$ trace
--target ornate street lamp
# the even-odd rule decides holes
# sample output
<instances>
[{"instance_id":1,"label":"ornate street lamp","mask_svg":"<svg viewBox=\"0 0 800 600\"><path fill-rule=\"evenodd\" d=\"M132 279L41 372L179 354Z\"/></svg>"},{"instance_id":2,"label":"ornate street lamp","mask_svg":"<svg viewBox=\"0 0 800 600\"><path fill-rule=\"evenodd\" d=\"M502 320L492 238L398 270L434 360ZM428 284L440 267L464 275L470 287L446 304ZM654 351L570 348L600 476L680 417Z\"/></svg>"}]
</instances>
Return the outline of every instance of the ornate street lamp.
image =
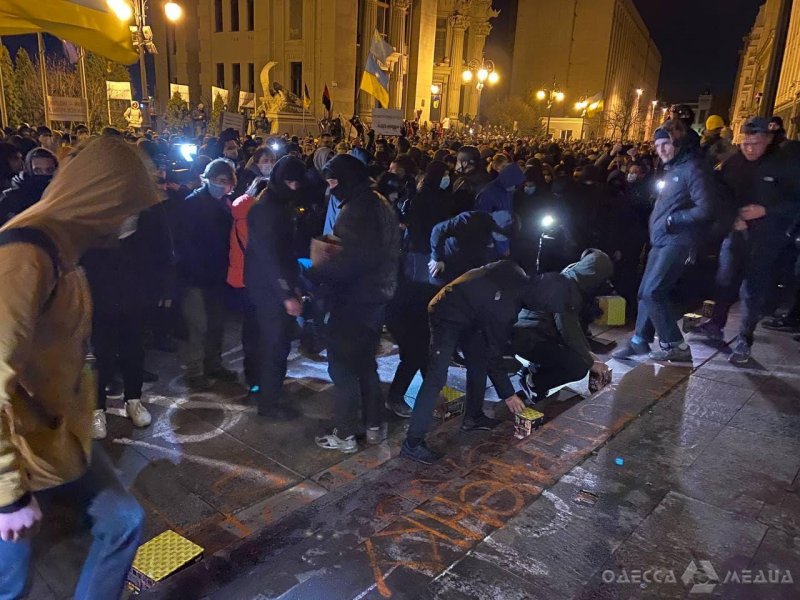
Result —
<instances>
[{"instance_id":1,"label":"ornate street lamp","mask_svg":"<svg viewBox=\"0 0 800 600\"><path fill-rule=\"evenodd\" d=\"M559 87L554 79L552 86L548 90L547 88L537 91L536 96L537 100L542 101L547 101L547 107L548 111L546 133L546 138L549 138L550 125L552 109L553 104L557 102L563 102L565 98L564 92L560 91Z\"/></svg>"}]
</instances>

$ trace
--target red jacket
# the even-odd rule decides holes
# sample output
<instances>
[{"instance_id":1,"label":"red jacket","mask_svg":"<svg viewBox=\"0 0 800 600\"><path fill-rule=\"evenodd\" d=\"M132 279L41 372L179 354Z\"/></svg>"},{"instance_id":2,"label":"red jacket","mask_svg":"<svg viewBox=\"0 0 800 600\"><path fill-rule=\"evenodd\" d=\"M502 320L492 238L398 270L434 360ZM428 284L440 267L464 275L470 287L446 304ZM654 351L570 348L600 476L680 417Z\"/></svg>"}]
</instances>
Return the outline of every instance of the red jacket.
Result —
<instances>
[{"instance_id":1,"label":"red jacket","mask_svg":"<svg viewBox=\"0 0 800 600\"><path fill-rule=\"evenodd\" d=\"M255 200L255 198L244 193L232 203L233 224L230 235L229 265L227 279L227 283L234 288L244 288L244 271L245 251L248 240L247 216Z\"/></svg>"}]
</instances>

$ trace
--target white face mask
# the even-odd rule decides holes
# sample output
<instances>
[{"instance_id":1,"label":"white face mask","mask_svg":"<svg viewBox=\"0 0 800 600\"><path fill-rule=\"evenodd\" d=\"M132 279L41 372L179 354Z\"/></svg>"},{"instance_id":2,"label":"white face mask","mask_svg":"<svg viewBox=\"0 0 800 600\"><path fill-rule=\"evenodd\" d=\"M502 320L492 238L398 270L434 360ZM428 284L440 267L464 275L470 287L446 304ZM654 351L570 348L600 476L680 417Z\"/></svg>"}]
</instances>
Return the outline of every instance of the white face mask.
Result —
<instances>
[{"instance_id":1,"label":"white face mask","mask_svg":"<svg viewBox=\"0 0 800 600\"><path fill-rule=\"evenodd\" d=\"M139 215L135 214L128 217L124 220L119 229L118 234L118 239L122 240L132 235L137 231Z\"/></svg>"},{"instance_id":2,"label":"white face mask","mask_svg":"<svg viewBox=\"0 0 800 600\"><path fill-rule=\"evenodd\" d=\"M440 185L440 189L445 190L449 187L450 183L450 177L448 176L444 176L441 180Z\"/></svg>"},{"instance_id":3,"label":"white face mask","mask_svg":"<svg viewBox=\"0 0 800 600\"><path fill-rule=\"evenodd\" d=\"M638 178L636 174L634 173L629 173L626 175L626 179L628 183L633 183L637 182Z\"/></svg>"}]
</instances>

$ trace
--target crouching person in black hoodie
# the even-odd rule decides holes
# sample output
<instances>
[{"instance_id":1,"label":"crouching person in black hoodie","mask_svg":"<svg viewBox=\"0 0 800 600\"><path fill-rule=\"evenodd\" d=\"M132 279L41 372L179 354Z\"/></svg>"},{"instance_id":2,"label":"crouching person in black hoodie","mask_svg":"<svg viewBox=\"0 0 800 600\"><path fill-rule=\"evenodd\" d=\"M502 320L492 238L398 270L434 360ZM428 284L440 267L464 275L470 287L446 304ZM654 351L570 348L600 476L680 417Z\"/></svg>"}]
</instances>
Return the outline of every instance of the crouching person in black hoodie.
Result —
<instances>
[{"instance_id":1,"label":"crouching person in black hoodie","mask_svg":"<svg viewBox=\"0 0 800 600\"><path fill-rule=\"evenodd\" d=\"M372 190L367 168L361 161L351 155L338 155L324 166L323 175L342 207L333 229L333 236L339 240L341 250L325 262L312 266L307 275L311 281L328 285L331 302L328 355L330 376L334 383L335 421L330 431L315 440L321 448L350 453L357 449L355 437L362 427L355 421L360 399L366 424L368 443L378 443L385 437L386 411L382 401L376 359L387 304L393 297L397 283L400 248L400 227L394 211L387 200Z\"/></svg>"},{"instance_id":2,"label":"crouching person in black hoodie","mask_svg":"<svg viewBox=\"0 0 800 600\"><path fill-rule=\"evenodd\" d=\"M509 409L516 414L525 408L524 402L517 394L502 363L502 357L518 315L522 307L559 312L567 310L572 297L569 282L558 274L550 273L530 279L515 262L504 260L469 271L442 289L429 304L430 352L424 382L417 396L406 440L401 449L401 456L426 464L432 464L441 456L426 446L424 439L430 427L437 398L446 381L450 359L456 347L462 347L466 359L467 377L466 407L462 430L489 430L498 423L482 413L487 372L499 396L504 399Z\"/></svg>"}]
</instances>

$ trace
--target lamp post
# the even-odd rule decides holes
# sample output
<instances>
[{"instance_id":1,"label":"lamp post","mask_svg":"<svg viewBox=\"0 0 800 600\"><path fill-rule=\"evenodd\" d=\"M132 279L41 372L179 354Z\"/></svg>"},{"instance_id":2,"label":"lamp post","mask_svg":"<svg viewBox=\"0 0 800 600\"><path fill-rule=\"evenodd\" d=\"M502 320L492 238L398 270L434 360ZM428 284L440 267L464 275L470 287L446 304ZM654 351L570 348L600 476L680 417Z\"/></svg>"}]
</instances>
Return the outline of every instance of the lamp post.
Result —
<instances>
[{"instance_id":1,"label":"lamp post","mask_svg":"<svg viewBox=\"0 0 800 600\"><path fill-rule=\"evenodd\" d=\"M171 97L172 71L172 65L173 55L176 55L176 23L183 18L183 9L181 5L175 2L169 1L164 6L165 16L168 22L166 34L167 48L167 60L166 64L167 70L167 85L166 87L167 103Z\"/></svg>"},{"instance_id":2,"label":"lamp post","mask_svg":"<svg viewBox=\"0 0 800 600\"><path fill-rule=\"evenodd\" d=\"M494 86L499 80L499 75L492 60L486 60L482 57L480 61L473 59L468 62L465 69L462 73L462 79L465 84L469 84L476 80L476 88L478 92L478 101L476 111L476 119L479 112L480 102L482 89L487 85Z\"/></svg>"},{"instance_id":3,"label":"lamp post","mask_svg":"<svg viewBox=\"0 0 800 600\"><path fill-rule=\"evenodd\" d=\"M581 130L579 139L583 139L585 124L585 120L587 109L589 104L585 97L581 97L581 98L575 105L576 110L581 111Z\"/></svg>"},{"instance_id":4,"label":"lamp post","mask_svg":"<svg viewBox=\"0 0 800 600\"><path fill-rule=\"evenodd\" d=\"M552 87L548 89L540 89L536 94L537 100L542 101L546 100L548 110L546 132L546 139L549 139L551 115L552 113L552 107L555 102L563 102L565 97L564 93L558 89L558 86L554 78Z\"/></svg>"},{"instance_id":5,"label":"lamp post","mask_svg":"<svg viewBox=\"0 0 800 600\"><path fill-rule=\"evenodd\" d=\"M647 131L647 139L651 138L654 130L655 120L655 111L658 104L658 100L653 100L651 103L651 108L649 121L649 125Z\"/></svg>"},{"instance_id":6,"label":"lamp post","mask_svg":"<svg viewBox=\"0 0 800 600\"><path fill-rule=\"evenodd\" d=\"M644 92L643 88L637 88L635 91L637 96L635 109L634 116L634 123L636 126L635 130L636 132L636 137L638 137L642 130L641 126L641 122L639 121L639 117L641 98Z\"/></svg>"}]
</instances>

